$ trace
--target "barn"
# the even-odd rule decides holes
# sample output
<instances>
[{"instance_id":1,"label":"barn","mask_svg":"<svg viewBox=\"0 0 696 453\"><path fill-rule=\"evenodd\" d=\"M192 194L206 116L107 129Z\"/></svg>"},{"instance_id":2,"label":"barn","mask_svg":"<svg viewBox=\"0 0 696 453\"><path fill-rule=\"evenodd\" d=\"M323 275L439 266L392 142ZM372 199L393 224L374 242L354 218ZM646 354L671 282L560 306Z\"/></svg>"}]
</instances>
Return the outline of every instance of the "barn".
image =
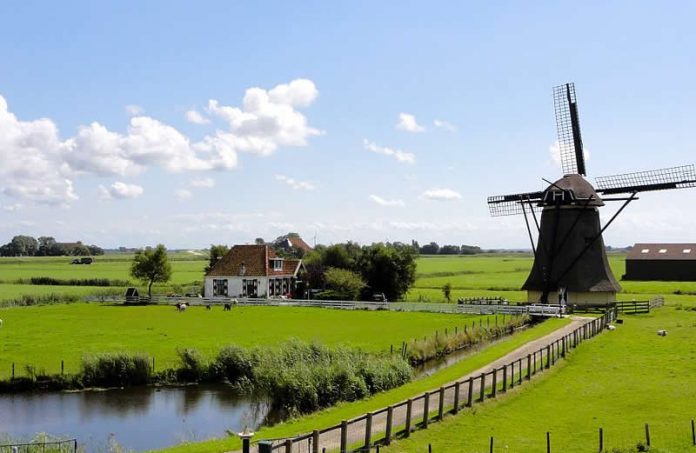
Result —
<instances>
[{"instance_id":1,"label":"barn","mask_svg":"<svg viewBox=\"0 0 696 453\"><path fill-rule=\"evenodd\" d=\"M636 243L626 257L626 272L622 280L648 280L671 281L696 281L696 243Z\"/></svg>"}]
</instances>

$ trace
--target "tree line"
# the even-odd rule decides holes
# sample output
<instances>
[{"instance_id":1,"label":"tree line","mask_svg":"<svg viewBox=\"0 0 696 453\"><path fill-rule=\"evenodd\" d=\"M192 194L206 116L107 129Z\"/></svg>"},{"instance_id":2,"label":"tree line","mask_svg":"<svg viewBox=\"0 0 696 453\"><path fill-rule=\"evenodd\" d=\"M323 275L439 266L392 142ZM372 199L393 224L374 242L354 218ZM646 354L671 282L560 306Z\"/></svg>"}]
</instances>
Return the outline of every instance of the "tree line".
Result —
<instances>
[{"instance_id":1,"label":"tree line","mask_svg":"<svg viewBox=\"0 0 696 453\"><path fill-rule=\"evenodd\" d=\"M42 236L37 239L31 236L21 235L13 237L11 241L4 245L0 246L0 256L7 257L36 256L87 256L104 255L103 249L95 245L86 245L79 241L74 243L59 243L52 237Z\"/></svg>"},{"instance_id":2,"label":"tree line","mask_svg":"<svg viewBox=\"0 0 696 453\"><path fill-rule=\"evenodd\" d=\"M471 255L483 253L482 249L478 246L464 245L443 245L441 246L435 242L431 242L421 247L417 241L412 241L412 247L417 249L420 254L427 255Z\"/></svg>"}]
</instances>

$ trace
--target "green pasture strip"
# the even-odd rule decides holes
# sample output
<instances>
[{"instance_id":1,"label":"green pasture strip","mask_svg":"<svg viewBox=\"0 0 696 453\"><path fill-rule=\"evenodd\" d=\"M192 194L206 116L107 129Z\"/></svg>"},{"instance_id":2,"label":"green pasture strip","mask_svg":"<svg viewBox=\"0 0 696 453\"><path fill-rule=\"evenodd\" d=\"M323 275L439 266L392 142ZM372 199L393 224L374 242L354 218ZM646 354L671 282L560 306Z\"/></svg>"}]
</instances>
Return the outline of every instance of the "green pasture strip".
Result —
<instances>
[{"instance_id":1,"label":"green pasture strip","mask_svg":"<svg viewBox=\"0 0 696 453\"><path fill-rule=\"evenodd\" d=\"M67 295L84 296L116 291L120 290L125 291L126 288L93 286L75 286L53 285L32 285L10 284L0 284L0 301L19 298L24 295L28 295L35 296L52 294L61 295Z\"/></svg>"},{"instance_id":2,"label":"green pasture strip","mask_svg":"<svg viewBox=\"0 0 696 453\"><path fill-rule=\"evenodd\" d=\"M185 313L178 313L173 306L125 306L77 303L66 305L35 306L0 309L0 317L4 322L0 332L0 379L7 378L11 372L11 364L15 363L16 372L24 373L25 366L29 365L49 373L60 373L60 361L64 360L66 373L78 372L83 354L121 351L146 353L155 358L156 370L178 366L177 348L196 348L207 358L215 357L222 346L233 344L248 347L256 345L273 345L293 337L309 341L316 340L329 345L341 344L373 352L389 352L392 343L396 352L400 350L401 342L432 335L470 324L477 316L448 314L277 307L236 307L228 313L218 306L209 311L202 307L190 307Z\"/></svg>"},{"instance_id":3,"label":"green pasture strip","mask_svg":"<svg viewBox=\"0 0 696 453\"><path fill-rule=\"evenodd\" d=\"M346 420L383 408L455 380L507 354L528 342L546 335L569 323L568 319L551 319L541 324L478 350L469 357L451 366L398 388L374 396L364 400L343 404L309 415L270 427L260 429L254 439L288 437L335 425ZM163 450L169 453L199 453L232 450L242 448L239 440L236 436L193 443L186 443Z\"/></svg>"},{"instance_id":4,"label":"green pasture strip","mask_svg":"<svg viewBox=\"0 0 696 453\"><path fill-rule=\"evenodd\" d=\"M644 424L649 422L653 450L664 452L692 451L690 420L695 417L696 388L693 377L696 370L696 312L666 307L645 315L622 316L624 324L617 325L617 330L609 332L583 344L552 369L505 396L431 425L428 430L413 433L410 438L397 441L384 452L425 452L432 443L432 451L436 453L454 451L468 453L488 451L491 435L495 440L495 451L542 453L546 451L545 434L550 431L552 451L573 453L598 451L598 429L603 427L605 449L636 447L637 442L645 440ZM658 329L667 329L667 337L655 335Z\"/></svg>"}]
</instances>

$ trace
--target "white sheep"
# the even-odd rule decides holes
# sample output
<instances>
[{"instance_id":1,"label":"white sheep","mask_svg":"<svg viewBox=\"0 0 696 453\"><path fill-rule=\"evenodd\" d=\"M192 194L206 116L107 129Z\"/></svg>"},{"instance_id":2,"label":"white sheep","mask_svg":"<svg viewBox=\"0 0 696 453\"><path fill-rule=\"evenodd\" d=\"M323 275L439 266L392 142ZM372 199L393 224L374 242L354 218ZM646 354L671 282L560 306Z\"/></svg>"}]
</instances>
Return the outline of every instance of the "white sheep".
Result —
<instances>
[{"instance_id":1,"label":"white sheep","mask_svg":"<svg viewBox=\"0 0 696 453\"><path fill-rule=\"evenodd\" d=\"M612 331L613 331L617 328L614 325L610 324L608 325L607 326L607 330Z\"/></svg>"},{"instance_id":2,"label":"white sheep","mask_svg":"<svg viewBox=\"0 0 696 453\"><path fill-rule=\"evenodd\" d=\"M658 330L657 333L658 336L663 336L663 337L667 335L667 331L663 329L662 330Z\"/></svg>"}]
</instances>

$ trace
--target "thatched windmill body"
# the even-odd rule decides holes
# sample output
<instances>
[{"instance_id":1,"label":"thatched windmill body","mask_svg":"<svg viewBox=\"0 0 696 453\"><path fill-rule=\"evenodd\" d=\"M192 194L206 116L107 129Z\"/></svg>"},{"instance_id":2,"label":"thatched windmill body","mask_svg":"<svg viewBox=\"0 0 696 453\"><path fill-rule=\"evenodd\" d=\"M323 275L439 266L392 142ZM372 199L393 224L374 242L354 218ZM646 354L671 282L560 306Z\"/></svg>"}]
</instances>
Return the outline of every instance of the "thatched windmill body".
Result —
<instances>
[{"instance_id":1,"label":"thatched windmill body","mask_svg":"<svg viewBox=\"0 0 696 453\"><path fill-rule=\"evenodd\" d=\"M608 263L602 234L639 192L692 187L696 187L696 171L692 165L596 178L596 189L585 179L586 171L574 85L570 83L553 88L560 157L564 176L555 182L546 181L550 185L542 191L488 197L491 216L523 214L534 254L534 265L522 289L527 291L529 302L554 303L560 301L570 304L603 304L612 302L621 287L614 277ZM600 222L599 210L607 201L620 201L622 205L603 227ZM537 233L537 244L534 243L533 227ZM617 194L626 194L618 197L606 197Z\"/></svg>"}]
</instances>

